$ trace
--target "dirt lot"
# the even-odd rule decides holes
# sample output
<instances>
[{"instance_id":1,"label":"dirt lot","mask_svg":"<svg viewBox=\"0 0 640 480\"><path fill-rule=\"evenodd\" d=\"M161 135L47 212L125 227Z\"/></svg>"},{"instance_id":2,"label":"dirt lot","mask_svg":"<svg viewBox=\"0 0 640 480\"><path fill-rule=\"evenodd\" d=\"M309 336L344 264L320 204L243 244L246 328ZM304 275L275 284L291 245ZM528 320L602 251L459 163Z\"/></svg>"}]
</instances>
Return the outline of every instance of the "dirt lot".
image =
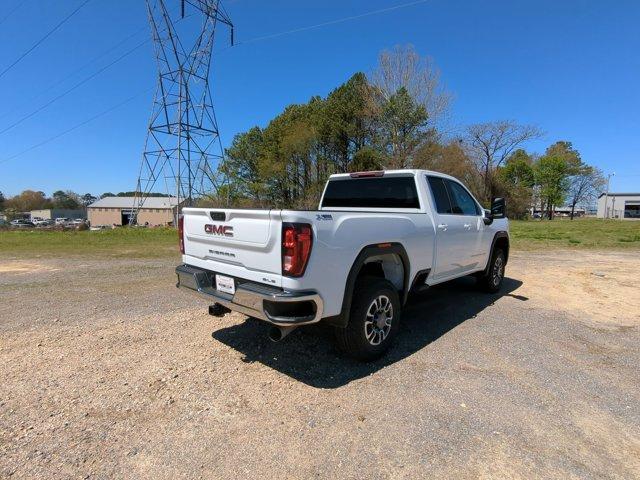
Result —
<instances>
[{"instance_id":1,"label":"dirt lot","mask_svg":"<svg viewBox=\"0 0 640 480\"><path fill-rule=\"evenodd\" d=\"M502 296L477 293L470 278L434 288L409 304L397 344L389 356L375 364L357 364L334 351L329 331L317 326L298 330L276 345L266 339L267 326L233 313L220 320L206 315L206 303L174 289L173 259L113 260L0 259L0 478L457 478L640 478L640 257L637 252L606 253L586 252L513 254Z\"/></svg>"}]
</instances>

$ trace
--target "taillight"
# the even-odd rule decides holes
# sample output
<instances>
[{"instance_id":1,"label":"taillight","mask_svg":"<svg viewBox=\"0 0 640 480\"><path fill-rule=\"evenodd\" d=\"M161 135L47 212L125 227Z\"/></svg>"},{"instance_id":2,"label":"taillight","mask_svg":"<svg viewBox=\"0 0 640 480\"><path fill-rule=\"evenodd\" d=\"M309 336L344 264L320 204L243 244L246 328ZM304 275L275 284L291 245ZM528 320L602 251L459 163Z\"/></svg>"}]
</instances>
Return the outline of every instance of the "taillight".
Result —
<instances>
[{"instance_id":1,"label":"taillight","mask_svg":"<svg viewBox=\"0 0 640 480\"><path fill-rule=\"evenodd\" d=\"M308 224L298 223L284 223L282 229L282 274L291 277L299 277L303 275L310 255L313 241L312 227Z\"/></svg>"},{"instance_id":2,"label":"taillight","mask_svg":"<svg viewBox=\"0 0 640 480\"><path fill-rule=\"evenodd\" d=\"M183 255L185 253L184 234L184 217L181 215L179 215L178 222L178 227L179 241L180 251Z\"/></svg>"}]
</instances>

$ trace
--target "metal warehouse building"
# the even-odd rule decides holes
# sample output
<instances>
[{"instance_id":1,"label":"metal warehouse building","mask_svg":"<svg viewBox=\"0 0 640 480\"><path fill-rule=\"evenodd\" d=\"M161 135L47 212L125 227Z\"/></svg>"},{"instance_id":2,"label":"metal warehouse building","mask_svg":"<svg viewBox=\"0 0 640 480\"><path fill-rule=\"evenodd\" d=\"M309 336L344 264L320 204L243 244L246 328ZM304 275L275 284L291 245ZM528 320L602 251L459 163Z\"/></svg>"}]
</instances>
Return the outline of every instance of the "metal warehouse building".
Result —
<instances>
[{"instance_id":1,"label":"metal warehouse building","mask_svg":"<svg viewBox=\"0 0 640 480\"><path fill-rule=\"evenodd\" d=\"M640 193L603 193L598 197L597 216L599 218L637 219L640 219Z\"/></svg>"},{"instance_id":2,"label":"metal warehouse building","mask_svg":"<svg viewBox=\"0 0 640 480\"><path fill-rule=\"evenodd\" d=\"M91 225L128 225L133 213L134 197L105 197L95 202L87 207L88 217ZM174 220L178 205L176 197L148 197L144 202L143 206L138 213L138 224L148 224L152 226L171 224Z\"/></svg>"},{"instance_id":3,"label":"metal warehouse building","mask_svg":"<svg viewBox=\"0 0 640 480\"><path fill-rule=\"evenodd\" d=\"M86 217L84 210L66 209L42 209L38 210L31 210L30 215L32 220L37 217L42 219L49 220L54 220L58 218L67 218L72 219L81 218L85 219Z\"/></svg>"}]
</instances>

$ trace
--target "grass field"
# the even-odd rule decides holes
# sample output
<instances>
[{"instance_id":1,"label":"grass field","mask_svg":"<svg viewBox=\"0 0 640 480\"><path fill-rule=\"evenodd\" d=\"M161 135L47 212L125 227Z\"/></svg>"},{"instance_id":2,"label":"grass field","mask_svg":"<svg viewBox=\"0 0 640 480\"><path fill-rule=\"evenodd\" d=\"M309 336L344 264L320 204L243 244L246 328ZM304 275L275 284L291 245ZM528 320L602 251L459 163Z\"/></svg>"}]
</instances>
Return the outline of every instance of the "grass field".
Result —
<instances>
[{"instance_id":1,"label":"grass field","mask_svg":"<svg viewBox=\"0 0 640 480\"><path fill-rule=\"evenodd\" d=\"M53 231L31 230L0 230L0 254L4 255L27 256L86 256L123 258L132 257L144 258L165 257L173 255L178 256L178 239L176 230L169 228L138 229L130 228L117 228L119 229L96 231Z\"/></svg>"},{"instance_id":2,"label":"grass field","mask_svg":"<svg viewBox=\"0 0 640 480\"><path fill-rule=\"evenodd\" d=\"M590 219L576 219L572 221L568 219L556 219L552 221L510 221L512 245L515 250L544 250L549 248L577 249L581 248L600 249L640 249L640 222L633 221Z\"/></svg>"},{"instance_id":3,"label":"grass field","mask_svg":"<svg viewBox=\"0 0 640 480\"><path fill-rule=\"evenodd\" d=\"M131 257L148 258L178 255L177 231L168 228L146 229L119 228L94 232L84 231L0 230L0 254L12 256L86 256L124 258ZM579 219L573 221L557 219L553 221L511 221L512 249L517 250L544 250L550 248L573 249L640 249L640 222L611 220Z\"/></svg>"}]
</instances>

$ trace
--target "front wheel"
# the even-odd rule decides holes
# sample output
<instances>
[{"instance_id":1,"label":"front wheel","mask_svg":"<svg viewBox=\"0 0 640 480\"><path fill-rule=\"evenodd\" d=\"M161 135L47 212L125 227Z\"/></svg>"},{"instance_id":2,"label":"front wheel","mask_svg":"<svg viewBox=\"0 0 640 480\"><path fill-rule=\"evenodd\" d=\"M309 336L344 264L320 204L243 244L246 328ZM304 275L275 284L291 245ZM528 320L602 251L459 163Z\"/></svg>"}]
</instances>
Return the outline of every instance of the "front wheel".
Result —
<instances>
[{"instance_id":1,"label":"front wheel","mask_svg":"<svg viewBox=\"0 0 640 480\"><path fill-rule=\"evenodd\" d=\"M505 269L506 259L504 251L498 248L494 250L490 262L491 262L487 273L480 277L479 278L479 284L482 289L490 293L495 293L499 291L503 282Z\"/></svg>"},{"instance_id":2,"label":"front wheel","mask_svg":"<svg viewBox=\"0 0 640 480\"><path fill-rule=\"evenodd\" d=\"M389 281L375 277L366 277L359 281L354 293L348 325L344 328L336 328L336 334L337 344L342 351L357 359L365 361L373 360L383 355L391 345L399 328L401 309L399 297L395 288Z\"/></svg>"}]
</instances>

